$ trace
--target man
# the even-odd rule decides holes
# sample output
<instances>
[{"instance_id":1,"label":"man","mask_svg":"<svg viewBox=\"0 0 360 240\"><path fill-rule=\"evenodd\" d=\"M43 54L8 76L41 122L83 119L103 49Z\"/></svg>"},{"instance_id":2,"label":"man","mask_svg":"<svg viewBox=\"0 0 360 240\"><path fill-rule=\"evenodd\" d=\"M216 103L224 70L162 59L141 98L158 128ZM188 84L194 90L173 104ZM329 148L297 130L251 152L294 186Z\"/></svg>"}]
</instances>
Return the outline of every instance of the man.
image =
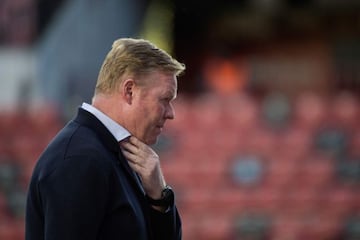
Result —
<instances>
[{"instance_id":1,"label":"man","mask_svg":"<svg viewBox=\"0 0 360 240\"><path fill-rule=\"evenodd\" d=\"M26 240L79 240L162 239L181 239L181 223L174 201L174 193L166 183L160 167L159 156L148 146L155 143L164 126L166 120L174 118L174 111L171 103L177 92L177 76L186 68L162 50L145 40L125 38L115 41L100 70L91 106L85 103L79 108L77 116L64 127L51 142L40 157L35 167L29 188L26 212Z\"/></svg>"}]
</instances>

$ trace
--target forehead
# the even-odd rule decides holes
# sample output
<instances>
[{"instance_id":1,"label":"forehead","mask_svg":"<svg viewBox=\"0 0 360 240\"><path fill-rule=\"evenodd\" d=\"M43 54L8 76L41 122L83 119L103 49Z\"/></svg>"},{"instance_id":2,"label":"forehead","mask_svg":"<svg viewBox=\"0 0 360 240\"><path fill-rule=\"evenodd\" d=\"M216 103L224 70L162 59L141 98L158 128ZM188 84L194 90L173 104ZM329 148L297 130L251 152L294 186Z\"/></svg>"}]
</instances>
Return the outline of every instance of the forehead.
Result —
<instances>
[{"instance_id":1,"label":"forehead","mask_svg":"<svg viewBox=\"0 0 360 240\"><path fill-rule=\"evenodd\" d=\"M146 80L149 84L148 86L153 89L162 94L167 94L176 95L177 89L177 79L175 75L175 74L170 73L166 73L158 71L154 71L156 72L153 72L148 75Z\"/></svg>"}]
</instances>

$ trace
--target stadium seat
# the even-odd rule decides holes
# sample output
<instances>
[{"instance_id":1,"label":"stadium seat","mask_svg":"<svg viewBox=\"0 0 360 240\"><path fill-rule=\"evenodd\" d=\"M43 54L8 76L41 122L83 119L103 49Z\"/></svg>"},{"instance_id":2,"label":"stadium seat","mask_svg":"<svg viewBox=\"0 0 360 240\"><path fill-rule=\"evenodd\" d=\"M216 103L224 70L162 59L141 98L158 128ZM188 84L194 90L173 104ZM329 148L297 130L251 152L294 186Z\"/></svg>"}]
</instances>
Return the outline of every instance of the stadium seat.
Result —
<instances>
[{"instance_id":1,"label":"stadium seat","mask_svg":"<svg viewBox=\"0 0 360 240\"><path fill-rule=\"evenodd\" d=\"M331 121L337 126L350 131L355 127L356 127L358 122L359 116L359 103L357 97L349 92L342 92L338 94L337 94L335 98L332 100L331 105L330 111L331 115Z\"/></svg>"},{"instance_id":2,"label":"stadium seat","mask_svg":"<svg viewBox=\"0 0 360 240\"><path fill-rule=\"evenodd\" d=\"M299 94L297 98L295 99L294 104L293 115L294 119L293 119L296 125L300 126L306 129L310 129L312 130L320 127L327 120L328 112L328 106L329 104L326 98L312 92L304 92Z\"/></svg>"}]
</instances>

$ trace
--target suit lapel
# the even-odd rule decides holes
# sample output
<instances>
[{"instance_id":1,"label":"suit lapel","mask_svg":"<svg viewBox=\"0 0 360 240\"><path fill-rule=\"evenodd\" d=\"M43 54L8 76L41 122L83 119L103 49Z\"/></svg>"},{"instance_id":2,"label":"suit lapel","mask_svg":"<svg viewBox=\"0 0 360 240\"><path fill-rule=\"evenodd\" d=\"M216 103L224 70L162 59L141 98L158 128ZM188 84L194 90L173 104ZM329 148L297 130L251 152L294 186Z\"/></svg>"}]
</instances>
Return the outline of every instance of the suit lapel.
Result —
<instances>
[{"instance_id":1,"label":"suit lapel","mask_svg":"<svg viewBox=\"0 0 360 240\"><path fill-rule=\"evenodd\" d=\"M137 174L132 170L123 154L119 150L119 155L118 153L120 165L122 166L126 173L129 177L135 186L135 187L143 197L145 194L145 192L143 188L139 178Z\"/></svg>"},{"instance_id":2,"label":"suit lapel","mask_svg":"<svg viewBox=\"0 0 360 240\"><path fill-rule=\"evenodd\" d=\"M124 174L126 174L136 193L139 197L138 198L141 207L143 211L146 224L147 232L148 230L149 239L153 239L152 235L152 231L149 216L149 211L148 204L145 198L145 192L143 188L140 180L137 174L132 170L127 161L125 157L121 152L119 144L115 138L101 122L92 114L81 108L79 108L78 113L74 121L86 126L90 128L95 131L97 135L101 140L101 141L115 156L120 166L123 170Z\"/></svg>"},{"instance_id":3,"label":"suit lapel","mask_svg":"<svg viewBox=\"0 0 360 240\"><path fill-rule=\"evenodd\" d=\"M108 130L94 115L83 109L79 107L78 114L74 120L79 123L89 127L94 131L95 131L98 136L108 149L116 155L119 162L122 167L125 171L124 171L128 176L138 193L142 194L142 199L145 194L145 192L138 177L134 171L132 170L127 161L121 152L119 144L112 134Z\"/></svg>"}]
</instances>

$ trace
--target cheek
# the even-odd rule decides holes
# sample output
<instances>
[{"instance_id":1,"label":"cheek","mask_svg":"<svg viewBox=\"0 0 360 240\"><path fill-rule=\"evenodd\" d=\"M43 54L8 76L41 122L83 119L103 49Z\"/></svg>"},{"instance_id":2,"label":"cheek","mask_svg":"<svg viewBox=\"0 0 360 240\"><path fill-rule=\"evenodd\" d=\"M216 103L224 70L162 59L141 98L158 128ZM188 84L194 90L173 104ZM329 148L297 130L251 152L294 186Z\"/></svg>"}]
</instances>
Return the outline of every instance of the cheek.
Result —
<instances>
[{"instance_id":1,"label":"cheek","mask_svg":"<svg viewBox=\"0 0 360 240\"><path fill-rule=\"evenodd\" d=\"M148 104L144 105L138 109L139 113L142 117L142 121L148 125L154 125L157 120L157 119L161 118L161 113L162 111L158 104Z\"/></svg>"},{"instance_id":2,"label":"cheek","mask_svg":"<svg viewBox=\"0 0 360 240\"><path fill-rule=\"evenodd\" d=\"M159 118L164 118L166 114L166 108L167 110L166 106L162 105L164 104L159 104L157 110L157 111Z\"/></svg>"},{"instance_id":3,"label":"cheek","mask_svg":"<svg viewBox=\"0 0 360 240\"><path fill-rule=\"evenodd\" d=\"M151 106L148 108L149 114L153 115L154 117L156 116L160 117L165 111L165 109L163 105L164 104L158 103L154 103L148 106Z\"/></svg>"},{"instance_id":4,"label":"cheek","mask_svg":"<svg viewBox=\"0 0 360 240\"><path fill-rule=\"evenodd\" d=\"M157 124L159 120L163 118L165 114L166 110L165 106L160 102L143 102L143 104L139 106L138 110L139 112L138 114L142 116L143 120L143 121L147 122L148 125Z\"/></svg>"}]
</instances>

